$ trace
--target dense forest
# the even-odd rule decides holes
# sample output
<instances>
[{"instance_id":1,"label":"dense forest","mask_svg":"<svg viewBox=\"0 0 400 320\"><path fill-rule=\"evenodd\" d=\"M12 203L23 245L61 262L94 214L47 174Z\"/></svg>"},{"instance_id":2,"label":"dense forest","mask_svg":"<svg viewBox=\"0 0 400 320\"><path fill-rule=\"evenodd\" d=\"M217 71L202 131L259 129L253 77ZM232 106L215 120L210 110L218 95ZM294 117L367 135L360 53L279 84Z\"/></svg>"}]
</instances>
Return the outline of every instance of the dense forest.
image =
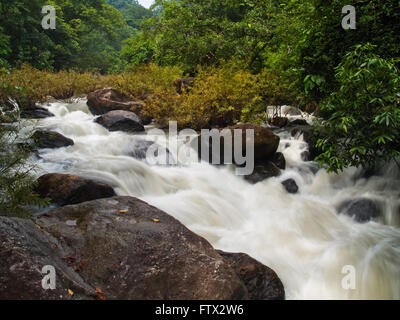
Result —
<instances>
[{"instance_id":1,"label":"dense forest","mask_svg":"<svg viewBox=\"0 0 400 320\"><path fill-rule=\"evenodd\" d=\"M315 144L320 150L317 160L331 171L338 172L349 166L372 167L379 162L395 158L400 154L399 68L400 48L400 2L393 0L383 2L335 0L328 3L322 0L180 0L173 1L159 0L148 10L135 1L121 0L3 0L0 4L0 69L2 82L0 99L4 106L9 98L14 98L21 108L30 108L37 102L45 101L47 97L64 98L92 91L105 86L111 86L130 96L146 101L146 113L162 126L169 120L177 120L180 126L198 129L205 127L222 127L242 121L258 123L264 121L266 106L288 104L318 114L321 120L319 125L315 125ZM356 29L344 30L341 23L344 16L341 8L352 3L357 11ZM52 5L56 10L56 28L44 30L41 24L43 5ZM195 80L192 89L176 95L175 80L186 76L194 76Z\"/></svg>"}]
</instances>

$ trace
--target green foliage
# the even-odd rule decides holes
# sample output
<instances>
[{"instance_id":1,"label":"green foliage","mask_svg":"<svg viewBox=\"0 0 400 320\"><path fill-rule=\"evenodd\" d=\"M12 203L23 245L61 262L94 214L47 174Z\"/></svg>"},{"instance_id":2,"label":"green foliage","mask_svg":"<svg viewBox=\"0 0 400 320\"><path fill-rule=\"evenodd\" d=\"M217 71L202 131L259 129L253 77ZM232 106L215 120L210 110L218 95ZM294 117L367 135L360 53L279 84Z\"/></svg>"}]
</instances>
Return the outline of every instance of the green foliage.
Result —
<instances>
[{"instance_id":1,"label":"green foliage","mask_svg":"<svg viewBox=\"0 0 400 320\"><path fill-rule=\"evenodd\" d=\"M335 77L335 68L341 61L344 55L356 44L365 44L369 42L376 45L376 53L385 59L400 57L400 26L398 22L400 18L400 2L396 0L380 1L363 1L335 0L331 1L319 0L308 0L302 2L308 6L309 10L301 14L305 24L300 35L297 40L297 49L299 56L298 68L300 72L299 76L303 79L307 77L305 83L309 100L321 101L339 87ZM355 5L357 16L357 30L344 30L340 24L343 18L342 9L346 5ZM310 87L310 77L317 77L322 80Z\"/></svg>"},{"instance_id":2,"label":"green foliage","mask_svg":"<svg viewBox=\"0 0 400 320\"><path fill-rule=\"evenodd\" d=\"M73 0L3 0L0 6L0 66L17 66L25 62L29 63L38 69L68 69L73 67L85 71L113 72L121 69L125 66L119 55L123 40L133 35L134 29L128 25L120 12L106 3L102 0L91 1ZM56 9L56 30L43 30L41 23L43 16L40 9L46 4L53 5Z\"/></svg>"},{"instance_id":3,"label":"green foliage","mask_svg":"<svg viewBox=\"0 0 400 320\"><path fill-rule=\"evenodd\" d=\"M33 147L29 142L20 132L20 127L17 122L10 124L0 123L0 215L11 216L28 217L31 213L31 206L44 207L49 203L48 199L42 199L34 191L36 181L33 176L34 166L30 165L27 160ZM16 120L16 115L12 110L7 112L7 118L10 120ZM5 106L3 101L0 108L0 118L4 119L5 111Z\"/></svg>"},{"instance_id":4,"label":"green foliage","mask_svg":"<svg viewBox=\"0 0 400 320\"><path fill-rule=\"evenodd\" d=\"M156 44L156 49L153 60L162 65L178 65L187 72L193 72L199 64L203 66L216 64L222 59L228 60L233 57L244 60L249 67L255 70L260 70L262 63L262 56L265 52L271 35L271 23L275 9L272 1L250 0L246 1L240 0L202 0L198 1L190 0L169 1L161 0L156 2L156 6L162 7L160 13L149 21L148 27L142 29Z\"/></svg>"},{"instance_id":5,"label":"green foliage","mask_svg":"<svg viewBox=\"0 0 400 320\"><path fill-rule=\"evenodd\" d=\"M336 69L336 77L339 87L322 105L322 110L329 114L329 118L321 123L321 129L323 133L323 138L319 139L317 144L324 152L316 159L329 166L329 170L336 172L350 166L372 167L381 161L386 161L398 157L400 153L400 104L400 74L393 61L388 61L373 53L374 46L368 44L356 46L354 50L346 54L342 62Z\"/></svg>"}]
</instances>

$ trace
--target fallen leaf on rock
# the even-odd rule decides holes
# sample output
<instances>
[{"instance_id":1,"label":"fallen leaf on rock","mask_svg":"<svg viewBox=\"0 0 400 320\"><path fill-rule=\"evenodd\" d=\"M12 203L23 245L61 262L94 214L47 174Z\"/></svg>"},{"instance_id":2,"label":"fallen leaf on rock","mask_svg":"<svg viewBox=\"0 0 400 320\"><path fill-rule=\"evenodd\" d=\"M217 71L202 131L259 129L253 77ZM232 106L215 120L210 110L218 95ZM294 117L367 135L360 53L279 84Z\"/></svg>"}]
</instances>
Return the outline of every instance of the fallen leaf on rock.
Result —
<instances>
[{"instance_id":1,"label":"fallen leaf on rock","mask_svg":"<svg viewBox=\"0 0 400 320\"><path fill-rule=\"evenodd\" d=\"M84 261L80 263L79 266L74 266L73 268L75 272L82 272L84 268L88 265L88 261Z\"/></svg>"},{"instance_id":2,"label":"fallen leaf on rock","mask_svg":"<svg viewBox=\"0 0 400 320\"><path fill-rule=\"evenodd\" d=\"M70 289L68 289L68 292L70 296L73 296L74 294L74 292Z\"/></svg>"},{"instance_id":3,"label":"fallen leaf on rock","mask_svg":"<svg viewBox=\"0 0 400 320\"><path fill-rule=\"evenodd\" d=\"M157 223L161 221L160 220L156 218L154 218L153 221Z\"/></svg>"},{"instance_id":4,"label":"fallen leaf on rock","mask_svg":"<svg viewBox=\"0 0 400 320\"><path fill-rule=\"evenodd\" d=\"M120 213L127 213L129 211L127 210L120 210Z\"/></svg>"},{"instance_id":5,"label":"fallen leaf on rock","mask_svg":"<svg viewBox=\"0 0 400 320\"><path fill-rule=\"evenodd\" d=\"M96 287L96 292L98 295L100 300L106 300L106 298L104 294L101 289L97 288Z\"/></svg>"}]
</instances>

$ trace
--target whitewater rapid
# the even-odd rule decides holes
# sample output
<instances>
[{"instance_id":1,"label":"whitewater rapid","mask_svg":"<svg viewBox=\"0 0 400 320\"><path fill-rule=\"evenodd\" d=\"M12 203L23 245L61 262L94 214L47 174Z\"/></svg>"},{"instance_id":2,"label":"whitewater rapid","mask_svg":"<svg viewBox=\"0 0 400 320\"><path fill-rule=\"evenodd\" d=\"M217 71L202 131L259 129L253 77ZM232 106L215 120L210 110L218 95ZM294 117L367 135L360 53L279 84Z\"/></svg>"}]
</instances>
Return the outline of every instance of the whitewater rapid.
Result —
<instances>
[{"instance_id":1,"label":"whitewater rapid","mask_svg":"<svg viewBox=\"0 0 400 320\"><path fill-rule=\"evenodd\" d=\"M206 163L193 163L189 165L165 166L155 166L128 156L136 141L150 139L144 134L129 134L121 132L110 132L94 122L84 99L73 103L52 103L48 107L55 117L32 122L30 124L58 132L74 140L75 144L66 148L40 150L39 156L32 159L38 166L37 175L54 172L75 174L108 182L113 185L117 194L137 197L165 211L179 220L192 231L204 237L217 249L234 252L244 252L275 270L285 286L287 299L400 299L400 226L399 197L400 175L397 167L393 165L384 166L380 175L365 179L360 176L360 171L352 167L339 175L329 174L323 169L318 171L314 163L302 161L300 154L307 146L300 137L293 137L287 132L280 133L281 141L279 149L286 158L287 168L280 177L268 179L253 186L235 174L232 167L216 167ZM356 197L363 197L382 201L384 214L381 221L361 224L344 215L338 215L335 209L342 201ZM346 274L342 273L344 266L355 266L356 288L347 290L341 285ZM280 181L293 177L299 187L299 193L294 195L286 192Z\"/></svg>"}]
</instances>

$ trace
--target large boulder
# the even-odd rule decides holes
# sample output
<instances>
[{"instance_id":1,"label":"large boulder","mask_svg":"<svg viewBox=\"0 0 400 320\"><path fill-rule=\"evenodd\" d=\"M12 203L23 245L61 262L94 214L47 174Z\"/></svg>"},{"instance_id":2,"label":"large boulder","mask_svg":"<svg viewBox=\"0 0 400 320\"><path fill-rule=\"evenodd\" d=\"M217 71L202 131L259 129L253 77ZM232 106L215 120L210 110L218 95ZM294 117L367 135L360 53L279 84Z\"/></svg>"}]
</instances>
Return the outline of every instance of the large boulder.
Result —
<instances>
[{"instance_id":1,"label":"large boulder","mask_svg":"<svg viewBox=\"0 0 400 320\"><path fill-rule=\"evenodd\" d=\"M34 221L0 217L0 299L127 299L184 300L188 299L209 300L231 300L255 298L261 299L282 297L283 290L273 272L250 258L243 256L222 256L204 239L191 232L176 219L138 199L127 197L116 197L108 199L102 199L52 210ZM42 290L41 281L44 276L41 272L44 265L54 266L57 277L56 290Z\"/></svg>"},{"instance_id":2,"label":"large boulder","mask_svg":"<svg viewBox=\"0 0 400 320\"><path fill-rule=\"evenodd\" d=\"M32 138L38 148L52 148L50 149L65 147L74 145L74 141L73 140L66 137L59 133L51 131L43 130L37 130L32 136Z\"/></svg>"},{"instance_id":3,"label":"large boulder","mask_svg":"<svg viewBox=\"0 0 400 320\"><path fill-rule=\"evenodd\" d=\"M102 198L112 197L116 195L113 189L110 185L89 179L86 179L75 175L65 174L52 173L41 176L38 180L36 190L42 198L50 198L52 203L62 206L70 204L75 204Z\"/></svg>"},{"instance_id":4,"label":"large boulder","mask_svg":"<svg viewBox=\"0 0 400 320\"><path fill-rule=\"evenodd\" d=\"M148 124L150 119L142 115L142 111L144 107L144 102L132 100L131 98L112 88L105 88L89 93L87 97L87 104L91 113L94 115L102 115L114 110L122 110L129 111L133 112L140 117L144 125Z\"/></svg>"},{"instance_id":5,"label":"large boulder","mask_svg":"<svg viewBox=\"0 0 400 320\"><path fill-rule=\"evenodd\" d=\"M285 300L285 292L283 284L277 275L273 270L247 255L243 253L229 253L221 251L218 251L223 258L231 265L240 279L245 285L248 291L250 300Z\"/></svg>"},{"instance_id":6,"label":"large boulder","mask_svg":"<svg viewBox=\"0 0 400 320\"><path fill-rule=\"evenodd\" d=\"M359 198L347 200L343 202L339 205L337 210L339 214L344 214L350 216L358 222L363 223L378 219L382 214L382 209L380 204L375 201L371 199L365 198Z\"/></svg>"},{"instance_id":7,"label":"large boulder","mask_svg":"<svg viewBox=\"0 0 400 320\"><path fill-rule=\"evenodd\" d=\"M118 110L114 110L107 113L97 118L95 121L110 131L140 132L145 131L144 127L141 121L138 116L134 113L129 111Z\"/></svg>"}]
</instances>

